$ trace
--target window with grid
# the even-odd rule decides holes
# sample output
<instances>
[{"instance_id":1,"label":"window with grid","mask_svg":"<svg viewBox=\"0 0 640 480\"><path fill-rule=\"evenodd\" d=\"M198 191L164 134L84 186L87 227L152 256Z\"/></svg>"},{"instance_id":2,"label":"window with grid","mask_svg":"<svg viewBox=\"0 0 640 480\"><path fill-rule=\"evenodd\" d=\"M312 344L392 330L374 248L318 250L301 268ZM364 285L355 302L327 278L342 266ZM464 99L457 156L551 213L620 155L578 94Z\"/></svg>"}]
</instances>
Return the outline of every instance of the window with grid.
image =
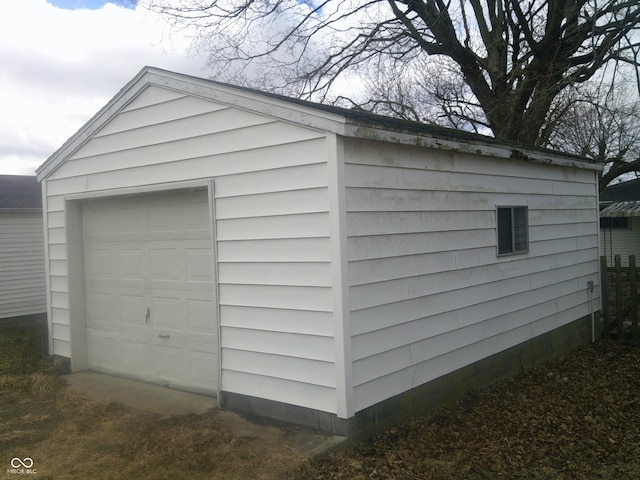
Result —
<instances>
[{"instance_id":1,"label":"window with grid","mask_svg":"<svg viewBox=\"0 0 640 480\"><path fill-rule=\"evenodd\" d=\"M519 254L528 252L528 208L525 206L507 206L503 207L497 207L497 227L498 249L498 255L508 255Z\"/></svg>"}]
</instances>

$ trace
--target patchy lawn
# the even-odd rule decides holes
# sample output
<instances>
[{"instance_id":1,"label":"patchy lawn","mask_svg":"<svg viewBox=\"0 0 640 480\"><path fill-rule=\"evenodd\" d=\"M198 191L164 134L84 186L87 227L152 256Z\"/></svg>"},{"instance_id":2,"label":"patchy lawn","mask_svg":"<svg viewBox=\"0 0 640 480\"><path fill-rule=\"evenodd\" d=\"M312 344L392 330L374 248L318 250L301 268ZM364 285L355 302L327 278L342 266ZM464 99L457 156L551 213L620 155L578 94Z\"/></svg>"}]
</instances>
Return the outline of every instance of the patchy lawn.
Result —
<instances>
[{"instance_id":1,"label":"patchy lawn","mask_svg":"<svg viewBox=\"0 0 640 480\"><path fill-rule=\"evenodd\" d=\"M10 472L12 458L31 458L36 472L33 479L125 479L279 479L285 477L285 472L306 460L298 451L287 446L280 436L237 437L231 434L217 418L217 412L200 415L192 415L161 418L129 410L116 404L96 402L66 390L58 376L41 374L7 375L0 377L0 416L3 420L0 432L0 478L30 478L22 475L18 476Z\"/></svg>"},{"instance_id":2,"label":"patchy lawn","mask_svg":"<svg viewBox=\"0 0 640 480\"><path fill-rule=\"evenodd\" d=\"M244 429L241 436L229 431L229 420L221 420L226 414L215 411L207 414L162 418L126 409L119 405L93 401L67 390L59 375L62 370L43 361L43 332L39 325L24 323L0 323L0 462L0 479L121 479L282 479L286 472L303 463L308 458L291 446L299 430L294 427L276 428L272 424L256 425L253 430Z\"/></svg>"},{"instance_id":3,"label":"patchy lawn","mask_svg":"<svg viewBox=\"0 0 640 480\"><path fill-rule=\"evenodd\" d=\"M34 356L22 356L22 365L15 367L15 355L5 355L5 363L12 362L11 369L0 362L0 480L21 478L48 479L285 479L315 480L330 479L421 479L440 480L463 479L639 479L640 471L640 349L603 342L595 346L587 346L570 355L466 397L457 404L394 429L356 448L310 461L276 435L269 436L270 424L255 427L268 433L239 437L226 429L218 413L161 418L135 412L118 405L92 401L66 390L56 371ZM10 470L12 459L33 459L34 476L18 476ZM14 349L26 344L24 329L11 342Z\"/></svg>"}]
</instances>

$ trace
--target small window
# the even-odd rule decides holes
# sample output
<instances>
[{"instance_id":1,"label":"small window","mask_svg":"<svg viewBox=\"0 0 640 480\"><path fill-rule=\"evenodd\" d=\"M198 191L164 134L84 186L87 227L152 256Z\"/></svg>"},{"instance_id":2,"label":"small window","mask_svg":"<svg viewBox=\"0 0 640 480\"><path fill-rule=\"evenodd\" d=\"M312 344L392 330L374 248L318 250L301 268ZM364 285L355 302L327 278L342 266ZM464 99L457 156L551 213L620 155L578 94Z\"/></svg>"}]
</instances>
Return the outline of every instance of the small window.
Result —
<instances>
[{"instance_id":1,"label":"small window","mask_svg":"<svg viewBox=\"0 0 640 480\"><path fill-rule=\"evenodd\" d=\"M507 255L525 253L528 251L528 211L527 207L521 206L513 206L511 207L497 207L497 226L498 248L498 255Z\"/></svg>"}]
</instances>

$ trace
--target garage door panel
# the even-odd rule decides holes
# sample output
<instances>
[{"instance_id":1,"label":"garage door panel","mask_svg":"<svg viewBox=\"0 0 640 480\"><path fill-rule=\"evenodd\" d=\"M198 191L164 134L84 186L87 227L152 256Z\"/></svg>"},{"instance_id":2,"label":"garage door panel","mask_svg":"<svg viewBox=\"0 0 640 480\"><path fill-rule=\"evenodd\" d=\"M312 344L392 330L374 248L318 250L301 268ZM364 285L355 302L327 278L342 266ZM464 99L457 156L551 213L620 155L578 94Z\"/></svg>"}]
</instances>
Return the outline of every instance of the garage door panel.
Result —
<instances>
[{"instance_id":1,"label":"garage door panel","mask_svg":"<svg viewBox=\"0 0 640 480\"><path fill-rule=\"evenodd\" d=\"M100 279L111 279L115 278L116 272L116 265L114 255L116 254L112 248L93 248L89 247L88 252L85 250L86 255L85 266L85 280Z\"/></svg>"},{"instance_id":2,"label":"garage door panel","mask_svg":"<svg viewBox=\"0 0 640 480\"><path fill-rule=\"evenodd\" d=\"M172 248L153 248L149 250L150 266L150 274L152 280L167 280L180 281L184 279L185 266L182 252L179 251L177 247Z\"/></svg>"},{"instance_id":3,"label":"garage door panel","mask_svg":"<svg viewBox=\"0 0 640 480\"><path fill-rule=\"evenodd\" d=\"M130 341L128 340L122 341L122 365L125 370L133 373L144 374L149 370L149 364L152 354L152 350L146 339L139 341Z\"/></svg>"},{"instance_id":4,"label":"garage door panel","mask_svg":"<svg viewBox=\"0 0 640 480\"><path fill-rule=\"evenodd\" d=\"M210 228L209 208L208 199L190 198L185 201L186 206L184 214L184 231L208 231Z\"/></svg>"},{"instance_id":5,"label":"garage door panel","mask_svg":"<svg viewBox=\"0 0 640 480\"><path fill-rule=\"evenodd\" d=\"M158 197L151 200L147 208L149 225L148 232L176 233L181 235L183 230L183 202L179 203L163 198Z\"/></svg>"},{"instance_id":6,"label":"garage door panel","mask_svg":"<svg viewBox=\"0 0 640 480\"><path fill-rule=\"evenodd\" d=\"M148 320L147 316L148 302L145 294L142 291L137 294L132 293L120 295L120 317L123 325L132 326L146 327Z\"/></svg>"},{"instance_id":7,"label":"garage door panel","mask_svg":"<svg viewBox=\"0 0 640 480\"><path fill-rule=\"evenodd\" d=\"M117 231L117 220L116 211L107 207L101 203L93 203L82 207L85 214L83 217L83 239L86 241L98 241L105 236L111 237L113 232Z\"/></svg>"},{"instance_id":8,"label":"garage door panel","mask_svg":"<svg viewBox=\"0 0 640 480\"><path fill-rule=\"evenodd\" d=\"M90 364L99 369L117 369L121 368L121 351L119 339L115 332L110 333L102 331L92 330L88 329L87 333L91 347L88 351L88 359Z\"/></svg>"},{"instance_id":9,"label":"garage door panel","mask_svg":"<svg viewBox=\"0 0 640 480\"><path fill-rule=\"evenodd\" d=\"M172 297L154 297L151 298L151 324L156 328L180 331L185 329L185 303L184 299Z\"/></svg>"},{"instance_id":10,"label":"garage door panel","mask_svg":"<svg viewBox=\"0 0 640 480\"><path fill-rule=\"evenodd\" d=\"M117 300L115 295L111 293L106 293L90 291L86 292L87 305L86 312L86 323L88 328L100 329L107 331L118 331L119 325L116 315L113 314L117 309Z\"/></svg>"},{"instance_id":11,"label":"garage door panel","mask_svg":"<svg viewBox=\"0 0 640 480\"><path fill-rule=\"evenodd\" d=\"M217 363L214 355L210 353L200 352L192 352L190 354L190 371L191 373L190 382L197 385L206 386L214 384L217 372L211 367Z\"/></svg>"},{"instance_id":12,"label":"garage door panel","mask_svg":"<svg viewBox=\"0 0 640 480\"><path fill-rule=\"evenodd\" d=\"M209 283L213 282L213 264L211 252L211 249L203 248L187 248L185 251L186 275L186 280L190 282L205 282Z\"/></svg>"},{"instance_id":13,"label":"garage door panel","mask_svg":"<svg viewBox=\"0 0 640 480\"><path fill-rule=\"evenodd\" d=\"M187 309L188 331L194 333L201 333L213 335L217 334L217 329L215 323L210 320L215 317L215 308L212 301L193 299L187 299Z\"/></svg>"},{"instance_id":14,"label":"garage door panel","mask_svg":"<svg viewBox=\"0 0 640 480\"><path fill-rule=\"evenodd\" d=\"M144 273L146 269L147 257L146 249L139 247L131 247L123 246L118 249L118 278L123 279L144 281Z\"/></svg>"},{"instance_id":15,"label":"garage door panel","mask_svg":"<svg viewBox=\"0 0 640 480\"><path fill-rule=\"evenodd\" d=\"M124 198L92 200L83 205L83 238L85 262L85 287L89 368L204 393L215 393L217 385L218 359L217 325L212 247L210 235L208 195L203 190Z\"/></svg>"},{"instance_id":16,"label":"garage door panel","mask_svg":"<svg viewBox=\"0 0 640 480\"><path fill-rule=\"evenodd\" d=\"M188 358L183 349L170 346L154 345L153 347L154 351L155 369L158 376L181 383L187 383L186 379L189 377L189 367Z\"/></svg>"},{"instance_id":17,"label":"garage door panel","mask_svg":"<svg viewBox=\"0 0 640 480\"><path fill-rule=\"evenodd\" d=\"M128 235L130 239L143 235L146 231L146 220L145 211L136 205L126 205L121 203L121 205L117 207L118 209L116 216L116 231L113 233L122 234L121 239Z\"/></svg>"}]
</instances>

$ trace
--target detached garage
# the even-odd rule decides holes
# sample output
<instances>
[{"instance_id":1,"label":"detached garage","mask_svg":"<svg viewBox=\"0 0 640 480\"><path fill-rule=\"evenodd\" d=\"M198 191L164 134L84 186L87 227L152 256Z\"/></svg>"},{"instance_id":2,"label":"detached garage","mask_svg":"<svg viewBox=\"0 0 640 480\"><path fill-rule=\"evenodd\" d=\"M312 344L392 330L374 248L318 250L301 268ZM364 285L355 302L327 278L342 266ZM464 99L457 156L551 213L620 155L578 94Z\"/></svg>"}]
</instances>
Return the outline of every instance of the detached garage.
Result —
<instances>
[{"instance_id":1,"label":"detached garage","mask_svg":"<svg viewBox=\"0 0 640 480\"><path fill-rule=\"evenodd\" d=\"M52 354L70 358L73 372L88 369L216 396L219 405L349 435L358 435L454 398L462 393L591 339L591 304L598 311L598 294L590 303L588 281L599 283L597 165L555 153L499 144L494 139L281 97L147 67L37 170L44 194L47 279Z\"/></svg>"}]
</instances>

